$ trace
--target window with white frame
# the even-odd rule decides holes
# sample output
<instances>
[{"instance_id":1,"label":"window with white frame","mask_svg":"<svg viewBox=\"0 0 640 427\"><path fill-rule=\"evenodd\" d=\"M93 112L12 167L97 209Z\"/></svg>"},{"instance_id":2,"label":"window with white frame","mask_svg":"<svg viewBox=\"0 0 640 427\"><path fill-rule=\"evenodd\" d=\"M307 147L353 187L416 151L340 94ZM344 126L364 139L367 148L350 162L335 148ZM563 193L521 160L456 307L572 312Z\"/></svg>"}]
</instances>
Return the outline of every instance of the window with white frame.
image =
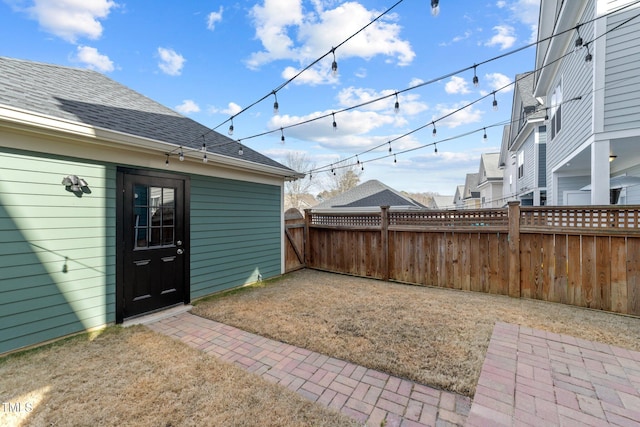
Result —
<instances>
[{"instance_id":1,"label":"window with white frame","mask_svg":"<svg viewBox=\"0 0 640 427\"><path fill-rule=\"evenodd\" d=\"M551 98L551 105L550 124L551 130L550 139L554 139L561 129L562 125L561 114L561 109L563 97L562 90L562 81L561 79L553 91Z\"/></svg>"},{"instance_id":2,"label":"window with white frame","mask_svg":"<svg viewBox=\"0 0 640 427\"><path fill-rule=\"evenodd\" d=\"M522 178L524 175L524 151L520 151L518 154L517 159L517 166L518 164L517 175L518 179Z\"/></svg>"}]
</instances>

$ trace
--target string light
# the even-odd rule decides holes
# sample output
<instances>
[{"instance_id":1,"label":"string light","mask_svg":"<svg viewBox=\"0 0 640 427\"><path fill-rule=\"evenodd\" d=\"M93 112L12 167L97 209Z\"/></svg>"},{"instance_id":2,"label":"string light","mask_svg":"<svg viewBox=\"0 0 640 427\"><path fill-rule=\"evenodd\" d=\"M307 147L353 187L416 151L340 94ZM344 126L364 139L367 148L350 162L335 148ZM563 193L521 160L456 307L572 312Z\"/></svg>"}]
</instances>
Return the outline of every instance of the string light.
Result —
<instances>
[{"instance_id":1,"label":"string light","mask_svg":"<svg viewBox=\"0 0 640 427\"><path fill-rule=\"evenodd\" d=\"M574 52L577 52L582 48L583 44L583 40L581 36L580 37L579 29L580 25L579 24L576 28L577 36L574 46Z\"/></svg>"},{"instance_id":2,"label":"string light","mask_svg":"<svg viewBox=\"0 0 640 427\"><path fill-rule=\"evenodd\" d=\"M592 55L589 50L589 43L586 43L585 46L586 50L587 48L587 53L585 57L585 61L586 63L590 63L591 62L593 58Z\"/></svg>"},{"instance_id":3,"label":"string light","mask_svg":"<svg viewBox=\"0 0 640 427\"><path fill-rule=\"evenodd\" d=\"M545 115L544 120L547 121L549 120L548 110L548 106L546 109L545 107Z\"/></svg>"},{"instance_id":4,"label":"string light","mask_svg":"<svg viewBox=\"0 0 640 427\"><path fill-rule=\"evenodd\" d=\"M239 146L238 155L242 156L244 153L242 144L240 140L238 140Z\"/></svg>"},{"instance_id":5,"label":"string light","mask_svg":"<svg viewBox=\"0 0 640 427\"><path fill-rule=\"evenodd\" d=\"M439 0L431 0L431 14L434 16L438 16L438 15L440 11L439 4Z\"/></svg>"},{"instance_id":6,"label":"string light","mask_svg":"<svg viewBox=\"0 0 640 427\"><path fill-rule=\"evenodd\" d=\"M391 141L388 141L388 146L389 144L388 151L390 153L392 153Z\"/></svg>"},{"instance_id":7,"label":"string light","mask_svg":"<svg viewBox=\"0 0 640 427\"><path fill-rule=\"evenodd\" d=\"M472 81L474 86L477 87L479 86L479 80L476 73L477 66L475 63L473 67L474 73L473 79Z\"/></svg>"},{"instance_id":8,"label":"string light","mask_svg":"<svg viewBox=\"0 0 640 427\"><path fill-rule=\"evenodd\" d=\"M231 123L228 130L228 135L232 136L234 131L233 119L233 115L231 118Z\"/></svg>"},{"instance_id":9,"label":"string light","mask_svg":"<svg viewBox=\"0 0 640 427\"><path fill-rule=\"evenodd\" d=\"M398 93L396 91L395 96L396 100L395 101L394 107L394 111L396 114L399 113L400 106L398 97Z\"/></svg>"},{"instance_id":10,"label":"string light","mask_svg":"<svg viewBox=\"0 0 640 427\"><path fill-rule=\"evenodd\" d=\"M332 47L331 52L333 55L333 61L331 67L333 77L336 77L338 73L338 66L336 61L335 52L335 47Z\"/></svg>"},{"instance_id":11,"label":"string light","mask_svg":"<svg viewBox=\"0 0 640 427\"><path fill-rule=\"evenodd\" d=\"M485 142L486 144L488 137L487 138L486 128L483 128L484 132L483 138L483 142Z\"/></svg>"},{"instance_id":12,"label":"string light","mask_svg":"<svg viewBox=\"0 0 640 427\"><path fill-rule=\"evenodd\" d=\"M184 161L184 153L182 147L183 146L180 146L179 157L179 161Z\"/></svg>"},{"instance_id":13,"label":"string light","mask_svg":"<svg viewBox=\"0 0 640 427\"><path fill-rule=\"evenodd\" d=\"M281 144L284 144L285 142L285 138L282 126L280 129L281 131Z\"/></svg>"},{"instance_id":14,"label":"string light","mask_svg":"<svg viewBox=\"0 0 640 427\"><path fill-rule=\"evenodd\" d=\"M166 158L165 165L168 166L169 166L169 154L166 154Z\"/></svg>"},{"instance_id":15,"label":"string light","mask_svg":"<svg viewBox=\"0 0 640 427\"><path fill-rule=\"evenodd\" d=\"M276 92L275 90L271 92L274 96L275 100L273 106L273 114L276 115L279 113L279 106L277 98Z\"/></svg>"},{"instance_id":16,"label":"string light","mask_svg":"<svg viewBox=\"0 0 640 427\"><path fill-rule=\"evenodd\" d=\"M397 164L397 161L396 154L393 155L394 159L394 164Z\"/></svg>"},{"instance_id":17,"label":"string light","mask_svg":"<svg viewBox=\"0 0 640 427\"><path fill-rule=\"evenodd\" d=\"M432 136L435 138L437 136L437 132L435 124L435 122L432 122L433 127Z\"/></svg>"},{"instance_id":18,"label":"string light","mask_svg":"<svg viewBox=\"0 0 640 427\"><path fill-rule=\"evenodd\" d=\"M203 156L203 160L202 158L203 163L207 163L208 161L207 153L205 152Z\"/></svg>"},{"instance_id":19,"label":"string light","mask_svg":"<svg viewBox=\"0 0 640 427\"><path fill-rule=\"evenodd\" d=\"M437 143L434 143L434 153L437 154L438 152Z\"/></svg>"},{"instance_id":20,"label":"string light","mask_svg":"<svg viewBox=\"0 0 640 427\"><path fill-rule=\"evenodd\" d=\"M335 113L332 113L333 121L332 125L335 132L336 130L337 132L337 124L335 120Z\"/></svg>"},{"instance_id":21,"label":"string light","mask_svg":"<svg viewBox=\"0 0 640 427\"><path fill-rule=\"evenodd\" d=\"M495 90L493 93L493 103L492 101L493 110L496 111L498 110L498 104L497 100L495 96Z\"/></svg>"},{"instance_id":22,"label":"string light","mask_svg":"<svg viewBox=\"0 0 640 427\"><path fill-rule=\"evenodd\" d=\"M360 161L358 155L356 155L357 165L360 165Z\"/></svg>"}]
</instances>

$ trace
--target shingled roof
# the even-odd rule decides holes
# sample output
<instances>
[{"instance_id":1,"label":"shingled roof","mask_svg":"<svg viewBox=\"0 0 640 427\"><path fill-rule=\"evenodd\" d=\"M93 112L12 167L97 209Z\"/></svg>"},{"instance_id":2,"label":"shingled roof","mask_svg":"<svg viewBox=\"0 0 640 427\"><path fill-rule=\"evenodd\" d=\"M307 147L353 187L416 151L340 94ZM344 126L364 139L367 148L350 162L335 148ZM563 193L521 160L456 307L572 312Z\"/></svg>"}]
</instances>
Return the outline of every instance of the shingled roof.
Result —
<instances>
[{"instance_id":1,"label":"shingled roof","mask_svg":"<svg viewBox=\"0 0 640 427\"><path fill-rule=\"evenodd\" d=\"M285 170L295 172L275 161L243 145L243 155L239 155L239 143L191 119L186 117L95 71L34 62L4 57L0 57L0 105L16 108L53 117L86 124L98 128L119 132L188 148L199 149L205 141L208 152Z\"/></svg>"},{"instance_id":2,"label":"shingled roof","mask_svg":"<svg viewBox=\"0 0 640 427\"><path fill-rule=\"evenodd\" d=\"M312 209L316 210L329 209L354 208L378 208L381 206L389 206L398 208L417 209L422 209L426 207L423 205L376 180L369 180L347 191L317 205Z\"/></svg>"}]
</instances>

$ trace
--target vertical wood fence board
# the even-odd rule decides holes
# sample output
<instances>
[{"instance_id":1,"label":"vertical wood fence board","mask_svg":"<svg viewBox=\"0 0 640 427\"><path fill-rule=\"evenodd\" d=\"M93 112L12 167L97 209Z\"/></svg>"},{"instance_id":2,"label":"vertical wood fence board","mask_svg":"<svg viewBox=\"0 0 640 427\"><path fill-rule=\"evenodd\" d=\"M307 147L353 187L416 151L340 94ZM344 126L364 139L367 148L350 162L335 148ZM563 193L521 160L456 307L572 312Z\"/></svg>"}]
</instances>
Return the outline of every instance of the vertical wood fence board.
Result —
<instances>
[{"instance_id":1,"label":"vertical wood fence board","mask_svg":"<svg viewBox=\"0 0 640 427\"><path fill-rule=\"evenodd\" d=\"M548 301L558 302L554 294L553 284L556 270L554 253L555 251L555 235L551 234L552 235L540 235L541 239L542 265L542 294L540 299Z\"/></svg>"},{"instance_id":2,"label":"vertical wood fence board","mask_svg":"<svg viewBox=\"0 0 640 427\"><path fill-rule=\"evenodd\" d=\"M611 305L610 310L619 313L626 313L627 309L627 280L626 275L627 255L626 238L622 237L612 237L611 240Z\"/></svg>"},{"instance_id":3,"label":"vertical wood fence board","mask_svg":"<svg viewBox=\"0 0 640 427\"><path fill-rule=\"evenodd\" d=\"M480 258L481 254L480 243L480 238L479 234L473 233L469 233L470 243L470 271L471 291L482 292L481 279L481 262Z\"/></svg>"},{"instance_id":4,"label":"vertical wood fence board","mask_svg":"<svg viewBox=\"0 0 640 427\"><path fill-rule=\"evenodd\" d=\"M598 236L596 239L596 271L598 272L597 277L597 287L600 297L600 306L597 308L610 311L611 305L611 284L610 280L611 274L610 269L611 263L610 239L608 236L602 237Z\"/></svg>"},{"instance_id":5,"label":"vertical wood fence board","mask_svg":"<svg viewBox=\"0 0 640 427\"><path fill-rule=\"evenodd\" d=\"M627 296L628 304L627 313L640 316L640 238L634 237L630 237L627 241L628 254L627 257Z\"/></svg>"},{"instance_id":6,"label":"vertical wood fence board","mask_svg":"<svg viewBox=\"0 0 640 427\"><path fill-rule=\"evenodd\" d=\"M498 269L500 285L499 283L500 294L507 295L511 295L510 279L511 270L510 265L511 260L509 246L509 237L508 233L503 233L499 235L500 262L499 271ZM520 286L519 271L519 265L517 271L514 281L517 281L518 290L516 295L512 295L513 296L519 297L520 293L519 286Z\"/></svg>"},{"instance_id":7,"label":"vertical wood fence board","mask_svg":"<svg viewBox=\"0 0 640 427\"><path fill-rule=\"evenodd\" d=\"M520 236L520 263L521 297L528 298L533 298L532 286L533 280L533 273L531 261L531 256L532 252L531 247L531 235L524 234Z\"/></svg>"},{"instance_id":8,"label":"vertical wood fence board","mask_svg":"<svg viewBox=\"0 0 640 427\"><path fill-rule=\"evenodd\" d=\"M595 257L595 236L583 236L582 245L582 283L584 299L586 307L591 308L599 308L599 303L600 299L595 290L596 282Z\"/></svg>"},{"instance_id":9,"label":"vertical wood fence board","mask_svg":"<svg viewBox=\"0 0 640 427\"><path fill-rule=\"evenodd\" d=\"M567 304L585 307L585 303L582 294L581 260L582 253L581 242L581 236L569 235L567 238L567 246L568 250L567 255Z\"/></svg>"},{"instance_id":10,"label":"vertical wood fence board","mask_svg":"<svg viewBox=\"0 0 640 427\"><path fill-rule=\"evenodd\" d=\"M552 256L554 257L554 272L551 286L553 298L551 301L567 304L568 285L567 282L567 234L556 234L554 242L554 252Z\"/></svg>"},{"instance_id":11,"label":"vertical wood fence board","mask_svg":"<svg viewBox=\"0 0 640 427\"><path fill-rule=\"evenodd\" d=\"M500 262L499 239L498 235L487 234L488 246L489 247L488 254L488 268L489 266L488 274L489 278L488 282L489 288L489 292L495 294L503 293L500 290L499 270L501 262Z\"/></svg>"},{"instance_id":12,"label":"vertical wood fence board","mask_svg":"<svg viewBox=\"0 0 640 427\"><path fill-rule=\"evenodd\" d=\"M465 233L461 235L460 250L459 266L461 287L462 290L469 291L471 290L470 283L470 245L471 233Z\"/></svg>"}]
</instances>

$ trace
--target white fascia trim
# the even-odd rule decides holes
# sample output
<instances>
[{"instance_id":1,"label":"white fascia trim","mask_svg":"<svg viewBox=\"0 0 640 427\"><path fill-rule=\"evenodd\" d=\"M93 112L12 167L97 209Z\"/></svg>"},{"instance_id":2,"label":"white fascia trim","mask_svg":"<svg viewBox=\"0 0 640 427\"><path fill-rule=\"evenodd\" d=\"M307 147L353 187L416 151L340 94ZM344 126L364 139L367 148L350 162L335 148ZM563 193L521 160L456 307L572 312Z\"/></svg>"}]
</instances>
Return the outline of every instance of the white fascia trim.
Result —
<instances>
[{"instance_id":1,"label":"white fascia trim","mask_svg":"<svg viewBox=\"0 0 640 427\"><path fill-rule=\"evenodd\" d=\"M556 61L567 51L570 41L574 39L575 33L567 30L575 26L579 21L583 14L588 2L570 1L566 1L563 5L559 15L556 33L567 31L560 35L555 35L550 39L547 51L543 61L542 68L539 72L535 85L533 95L536 98L546 96L550 85L560 66L562 61Z\"/></svg>"},{"instance_id":2,"label":"white fascia trim","mask_svg":"<svg viewBox=\"0 0 640 427\"><path fill-rule=\"evenodd\" d=\"M20 130L40 133L68 139L78 139L95 144L112 146L114 144L132 151L146 152L151 151L155 154L163 154L177 150L177 145L132 135L126 133L99 128L81 123L24 110L0 104L0 124ZM294 179L303 178L305 174L295 173L279 168L238 159L214 153L207 153L209 162L226 168L237 169L259 174L281 177L287 179ZM189 153L185 153L185 157L190 157Z\"/></svg>"}]
</instances>

